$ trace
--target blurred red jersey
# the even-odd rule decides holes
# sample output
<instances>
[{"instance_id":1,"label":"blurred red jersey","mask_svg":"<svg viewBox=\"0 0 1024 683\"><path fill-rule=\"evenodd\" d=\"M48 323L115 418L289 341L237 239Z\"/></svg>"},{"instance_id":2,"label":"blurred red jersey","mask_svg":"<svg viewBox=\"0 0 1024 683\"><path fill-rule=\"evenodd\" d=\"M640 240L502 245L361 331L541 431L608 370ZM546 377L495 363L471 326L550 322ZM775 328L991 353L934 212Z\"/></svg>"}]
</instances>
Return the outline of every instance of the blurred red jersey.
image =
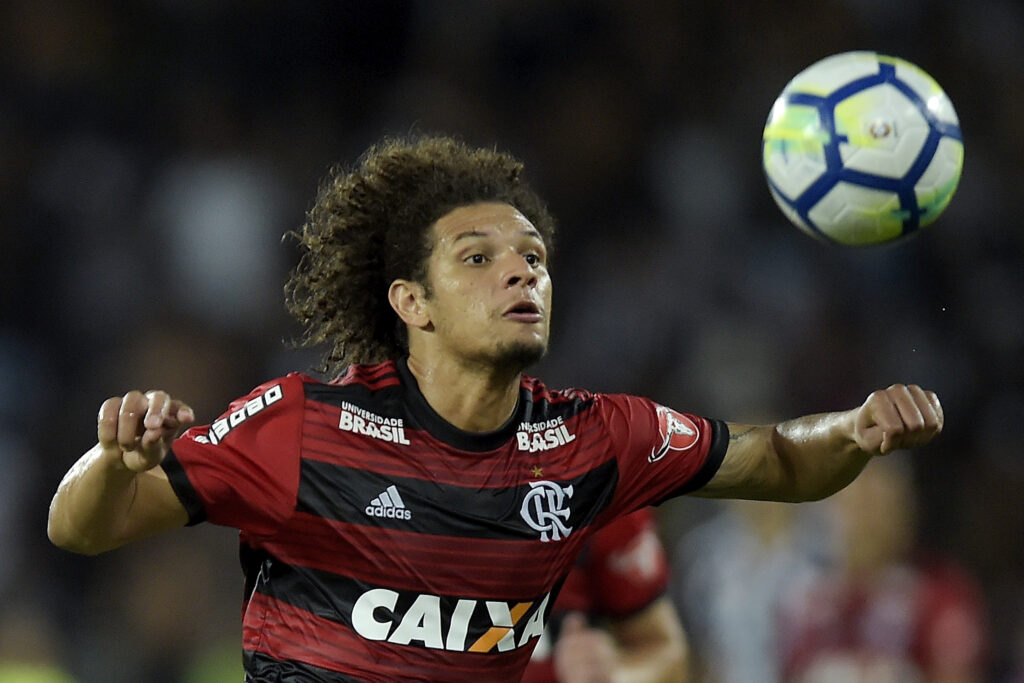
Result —
<instances>
[{"instance_id":1,"label":"blurred red jersey","mask_svg":"<svg viewBox=\"0 0 1024 683\"><path fill-rule=\"evenodd\" d=\"M856 581L840 575L827 575L814 582L781 606L781 642L785 680L806 682L834 680L871 681L980 680L986 643L983 610L979 591L964 573L947 563L927 563L916 566L900 565L885 570L868 581Z\"/></svg>"}]
</instances>

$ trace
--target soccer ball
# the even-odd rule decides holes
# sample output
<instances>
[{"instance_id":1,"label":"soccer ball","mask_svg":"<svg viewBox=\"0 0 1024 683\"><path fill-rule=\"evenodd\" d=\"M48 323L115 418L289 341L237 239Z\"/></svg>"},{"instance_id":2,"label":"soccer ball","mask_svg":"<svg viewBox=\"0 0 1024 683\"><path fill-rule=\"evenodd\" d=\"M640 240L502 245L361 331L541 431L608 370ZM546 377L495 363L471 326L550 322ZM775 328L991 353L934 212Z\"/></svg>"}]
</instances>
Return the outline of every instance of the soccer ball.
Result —
<instances>
[{"instance_id":1,"label":"soccer ball","mask_svg":"<svg viewBox=\"0 0 1024 683\"><path fill-rule=\"evenodd\" d=\"M771 108L763 134L763 167L772 196L785 215L802 230L818 238L843 245L872 245L899 241L933 222L949 203L960 179L964 153L961 131L953 105L937 82L922 69L904 60L867 51L836 54L811 65L788 83Z\"/></svg>"}]
</instances>

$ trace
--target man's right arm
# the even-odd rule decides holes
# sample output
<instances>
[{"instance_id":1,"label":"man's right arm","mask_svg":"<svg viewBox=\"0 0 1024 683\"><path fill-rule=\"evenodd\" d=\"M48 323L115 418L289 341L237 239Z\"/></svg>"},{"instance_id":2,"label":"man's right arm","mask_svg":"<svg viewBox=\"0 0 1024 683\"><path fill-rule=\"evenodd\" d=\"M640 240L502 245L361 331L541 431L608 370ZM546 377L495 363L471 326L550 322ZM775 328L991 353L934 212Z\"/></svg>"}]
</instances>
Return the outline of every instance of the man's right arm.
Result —
<instances>
[{"instance_id":1,"label":"man's right arm","mask_svg":"<svg viewBox=\"0 0 1024 683\"><path fill-rule=\"evenodd\" d=\"M171 443L180 430L191 425L194 420L193 412L188 406L160 391L143 393L133 390L124 396L108 399L100 409L97 426L98 443L77 461L64 477L51 503L48 522L48 536L54 544L67 550L88 554L98 554L161 531L185 525L189 516L159 465L170 449Z\"/></svg>"}]
</instances>

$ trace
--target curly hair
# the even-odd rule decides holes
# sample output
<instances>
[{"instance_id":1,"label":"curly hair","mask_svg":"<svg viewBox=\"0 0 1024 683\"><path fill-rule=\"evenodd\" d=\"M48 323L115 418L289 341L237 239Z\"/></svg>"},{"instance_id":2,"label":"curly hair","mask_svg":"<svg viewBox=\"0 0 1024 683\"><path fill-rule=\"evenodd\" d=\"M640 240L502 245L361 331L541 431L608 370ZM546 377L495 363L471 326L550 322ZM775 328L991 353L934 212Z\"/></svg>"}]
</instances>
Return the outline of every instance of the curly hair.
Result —
<instances>
[{"instance_id":1,"label":"curly hair","mask_svg":"<svg viewBox=\"0 0 1024 683\"><path fill-rule=\"evenodd\" d=\"M537 228L550 252L556 224L542 200L523 180L523 164L515 158L495 149L474 148L447 136L424 136L413 138L388 137L369 148L351 169L334 167L321 185L301 231L288 233L299 242L300 258L285 286L286 308L306 329L298 347L329 346L319 371L335 374L354 362L372 363L403 356L409 351L406 328L388 303L388 287L397 278L415 281L427 287L427 262L432 248L431 227L440 218L456 208L484 201L504 202L516 208Z\"/></svg>"}]
</instances>

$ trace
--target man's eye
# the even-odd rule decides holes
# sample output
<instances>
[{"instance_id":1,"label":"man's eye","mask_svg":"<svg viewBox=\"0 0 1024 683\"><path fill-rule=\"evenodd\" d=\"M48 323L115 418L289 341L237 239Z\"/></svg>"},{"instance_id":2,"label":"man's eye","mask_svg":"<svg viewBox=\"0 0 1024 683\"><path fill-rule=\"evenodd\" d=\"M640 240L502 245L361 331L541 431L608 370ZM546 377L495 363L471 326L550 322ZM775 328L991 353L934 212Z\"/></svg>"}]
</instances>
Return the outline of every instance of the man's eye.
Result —
<instances>
[{"instance_id":1,"label":"man's eye","mask_svg":"<svg viewBox=\"0 0 1024 683\"><path fill-rule=\"evenodd\" d=\"M542 263L541 259L539 255L534 253L529 253L524 255L524 258L529 265L532 266L541 265Z\"/></svg>"},{"instance_id":2,"label":"man's eye","mask_svg":"<svg viewBox=\"0 0 1024 683\"><path fill-rule=\"evenodd\" d=\"M486 261L486 257L482 254L478 253L477 254L473 254L466 258L466 262L477 265L484 264Z\"/></svg>"}]
</instances>

